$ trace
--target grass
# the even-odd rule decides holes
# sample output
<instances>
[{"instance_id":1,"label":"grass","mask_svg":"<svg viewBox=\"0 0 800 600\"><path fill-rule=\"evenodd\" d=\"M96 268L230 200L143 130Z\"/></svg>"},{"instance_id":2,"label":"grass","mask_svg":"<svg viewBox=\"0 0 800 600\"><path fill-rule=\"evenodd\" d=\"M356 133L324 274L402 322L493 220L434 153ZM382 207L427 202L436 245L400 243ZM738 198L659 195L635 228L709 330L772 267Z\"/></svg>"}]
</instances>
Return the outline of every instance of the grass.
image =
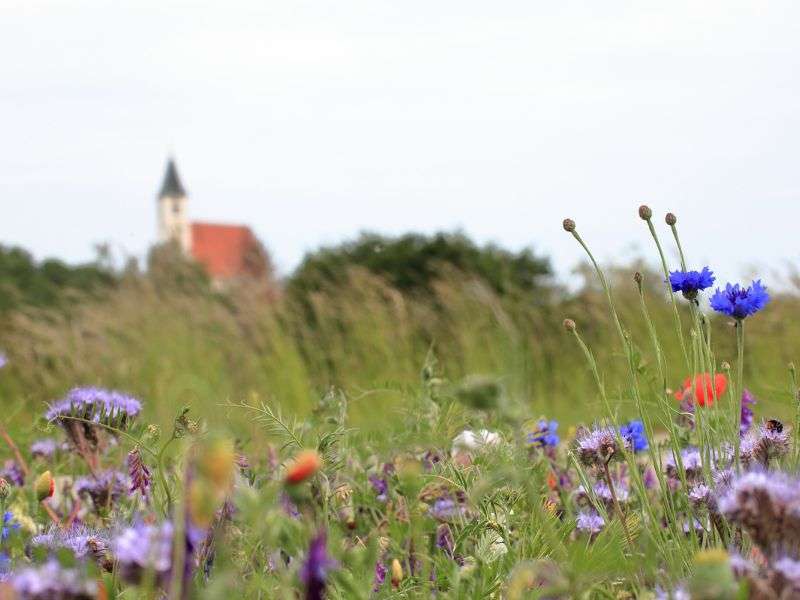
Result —
<instances>
[{"instance_id":1,"label":"grass","mask_svg":"<svg viewBox=\"0 0 800 600\"><path fill-rule=\"evenodd\" d=\"M0 390L6 410L2 422L31 467L27 485L13 489L4 502L28 531L14 535L6 548L17 569L30 561L22 547L49 519L33 496L30 479L47 468L56 475L61 490L51 503L57 519L66 520L76 505L66 485L89 467L76 453L60 453L53 459L36 459L26 450L30 441L46 435L64 439L64 432L38 418L46 404L76 385L98 385L125 390L144 400L144 413L129 431L106 430L119 440L96 458L107 468L123 466L126 453L137 446L155 478L149 501L135 494L81 516L110 536L134 515L176 524L175 539L182 540L184 526L201 528L214 547L190 550L198 570L186 581L173 569L166 583L153 571L136 588L124 583L119 566L108 572L91 564L89 579L99 578L110 597L157 596L159 586L171 596L226 597L234 585L243 598L289 597L304 586L297 580L312 537L325 530L328 551L339 562L326 580L331 598L404 597L537 597L634 598L687 583L698 597L736 597L749 583L731 583L729 591L704 596L702 576L723 564L718 582L732 581L726 552L733 546L745 554L753 542L734 520L717 525L713 511L692 506L686 494L702 481L710 485L722 447L739 445L734 432L742 385L755 392L757 417L795 422L797 389L790 372L800 328L792 316L800 307L800 297L777 293L765 312L749 319L740 379L735 330L727 319L696 312L684 299L667 296L663 273L635 265L598 271L586 266L584 286L574 294L552 288L537 295L498 295L479 282L444 271L433 296L408 296L362 271L350 271L340 283L297 302L289 297L267 302L262 290L242 288L224 296L130 272L102 301L85 302L69 312L31 309L13 314L3 325L0 344L9 353L9 365L0 372ZM587 464L576 447L574 426L600 424L612 429L631 418L643 420L651 444L645 453L616 451L608 464ZM729 394L696 414L696 428L685 428L671 393L691 372L722 371L729 362ZM286 487L284 475L300 448L313 448L322 457L321 469L301 485ZM540 415L559 420L562 444L555 448L532 448L525 439ZM458 449L452 442L464 429L497 431L500 443ZM589 536L576 531L576 517L588 509L603 519L603 530ZM799 452L770 456L767 468L796 470ZM703 473L689 472L681 458L689 446L698 447ZM456 514L436 518L437 500L454 502ZM626 497L600 498L599 482L621 495L623 479ZM386 481L386 497L381 499L367 475ZM390 571L374 593L376 563ZM181 564L187 550L175 543L173 563ZM232 451L249 459L233 469ZM436 544L443 531L452 536L452 544ZM671 474L665 461L671 455L678 464ZM577 326L565 332L563 319L572 318ZM614 432L610 444L625 442Z\"/></svg>"}]
</instances>

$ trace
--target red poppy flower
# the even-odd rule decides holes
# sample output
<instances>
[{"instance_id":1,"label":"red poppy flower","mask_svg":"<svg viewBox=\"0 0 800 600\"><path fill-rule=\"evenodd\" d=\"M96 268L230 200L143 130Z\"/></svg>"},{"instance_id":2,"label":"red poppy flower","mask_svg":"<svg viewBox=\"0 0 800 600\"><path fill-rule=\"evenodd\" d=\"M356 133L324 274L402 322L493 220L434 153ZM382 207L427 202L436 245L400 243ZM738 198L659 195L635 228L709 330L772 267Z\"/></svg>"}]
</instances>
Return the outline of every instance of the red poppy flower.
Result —
<instances>
[{"instance_id":1,"label":"red poppy flower","mask_svg":"<svg viewBox=\"0 0 800 600\"><path fill-rule=\"evenodd\" d=\"M712 386L712 376L708 373L695 375L693 382L691 377L687 377L683 384L682 388L675 392L676 399L682 400L686 394L694 392L697 402L701 406L710 405L724 394L727 387L727 378L723 373L714 374Z\"/></svg>"},{"instance_id":2,"label":"red poppy flower","mask_svg":"<svg viewBox=\"0 0 800 600\"><path fill-rule=\"evenodd\" d=\"M297 454L287 467L285 481L291 485L301 483L316 473L322 465L322 459L316 451L312 450L304 450Z\"/></svg>"}]
</instances>

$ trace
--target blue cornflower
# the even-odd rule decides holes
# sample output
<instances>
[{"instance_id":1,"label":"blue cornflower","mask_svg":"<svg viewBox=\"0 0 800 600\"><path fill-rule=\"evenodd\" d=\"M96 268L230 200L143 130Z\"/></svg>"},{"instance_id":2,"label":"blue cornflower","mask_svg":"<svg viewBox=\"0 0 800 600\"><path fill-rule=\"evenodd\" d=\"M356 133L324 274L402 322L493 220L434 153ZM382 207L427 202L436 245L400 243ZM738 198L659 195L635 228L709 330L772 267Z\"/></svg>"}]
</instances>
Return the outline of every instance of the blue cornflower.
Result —
<instances>
[{"instance_id":1,"label":"blue cornflower","mask_svg":"<svg viewBox=\"0 0 800 600\"><path fill-rule=\"evenodd\" d=\"M733 285L727 284L724 292L718 288L710 300L711 307L716 311L740 320L761 310L770 301L770 297L760 280L752 281L752 286L745 288L737 284Z\"/></svg>"},{"instance_id":2,"label":"blue cornflower","mask_svg":"<svg viewBox=\"0 0 800 600\"><path fill-rule=\"evenodd\" d=\"M542 419L538 422L536 431L528 433L527 438L528 443L535 446L545 447L548 446L553 447L558 445L560 439L556 432L558 426L558 422L554 420L548 421Z\"/></svg>"},{"instance_id":3,"label":"blue cornflower","mask_svg":"<svg viewBox=\"0 0 800 600\"><path fill-rule=\"evenodd\" d=\"M2 525L2 529L0 533L0 540L5 541L8 537L11 531L19 529L20 524L14 520L14 516L10 511L6 511L3 515Z\"/></svg>"},{"instance_id":4,"label":"blue cornflower","mask_svg":"<svg viewBox=\"0 0 800 600\"><path fill-rule=\"evenodd\" d=\"M621 426L620 429L620 435L632 448L634 452L640 452L648 449L649 445L646 435L643 423L639 420L634 420Z\"/></svg>"},{"instance_id":5,"label":"blue cornflower","mask_svg":"<svg viewBox=\"0 0 800 600\"><path fill-rule=\"evenodd\" d=\"M712 286L715 280L712 271L706 266L699 272L695 270L689 271L676 271L670 272L669 279L673 292L682 292L683 296L690 300L696 298L698 292Z\"/></svg>"}]
</instances>

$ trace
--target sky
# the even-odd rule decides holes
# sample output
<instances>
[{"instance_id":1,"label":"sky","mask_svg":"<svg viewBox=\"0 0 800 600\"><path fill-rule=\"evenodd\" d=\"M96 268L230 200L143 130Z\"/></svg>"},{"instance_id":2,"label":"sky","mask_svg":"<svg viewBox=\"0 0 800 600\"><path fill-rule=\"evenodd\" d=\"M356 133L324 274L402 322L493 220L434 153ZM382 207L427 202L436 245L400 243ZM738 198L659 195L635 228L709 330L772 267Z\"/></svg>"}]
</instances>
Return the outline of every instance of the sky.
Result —
<instances>
[{"instance_id":1,"label":"sky","mask_svg":"<svg viewBox=\"0 0 800 600\"><path fill-rule=\"evenodd\" d=\"M281 273L289 273L307 251L353 237L361 230L394 233L461 229L481 242L492 241L514 250L529 246L549 256L562 276L583 259L577 244L560 227L568 215L601 260L623 262L641 255L654 256L646 227L635 214L642 202L653 207L661 235L669 235L662 214L674 211L690 264L710 264L722 279L768 275L800 259L797 238L800 203L800 3L774 1L569 2L440 0L235 0L223 1L135 0L1 0L0 17L0 244L22 245L38 257L55 256L73 262L92 259L94 244L107 241L118 255L142 256L155 240L156 196L168 155L174 155L189 198L192 219L249 224L269 249Z\"/></svg>"}]
</instances>

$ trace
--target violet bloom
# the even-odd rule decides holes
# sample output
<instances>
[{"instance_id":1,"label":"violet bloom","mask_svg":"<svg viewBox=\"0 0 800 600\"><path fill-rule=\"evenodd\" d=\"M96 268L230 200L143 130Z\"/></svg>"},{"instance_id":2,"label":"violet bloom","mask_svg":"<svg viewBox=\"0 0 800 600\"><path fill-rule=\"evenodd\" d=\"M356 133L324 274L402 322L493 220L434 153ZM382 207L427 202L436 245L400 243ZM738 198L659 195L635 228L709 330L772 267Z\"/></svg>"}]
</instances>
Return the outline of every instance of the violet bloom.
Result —
<instances>
[{"instance_id":1,"label":"violet bloom","mask_svg":"<svg viewBox=\"0 0 800 600\"><path fill-rule=\"evenodd\" d=\"M713 273L706 265L701 271L674 271L669 273L669 282L673 292L681 292L686 299L693 300L697 297L699 291L706 289L712 286L715 280Z\"/></svg>"},{"instance_id":2,"label":"violet bloom","mask_svg":"<svg viewBox=\"0 0 800 600\"><path fill-rule=\"evenodd\" d=\"M99 473L95 476L90 476L79 478L74 485L74 490L79 496L88 497L92 500L95 510L100 511L111 507L118 499L129 491L129 482L127 476L119 471L107 470Z\"/></svg>"},{"instance_id":3,"label":"violet bloom","mask_svg":"<svg viewBox=\"0 0 800 600\"><path fill-rule=\"evenodd\" d=\"M329 571L337 567L338 563L328 555L326 545L326 535L325 531L320 531L311 541L306 558L299 571L299 578L304 585L306 592L305 596L306 600L320 600L324 598Z\"/></svg>"},{"instance_id":4,"label":"violet bloom","mask_svg":"<svg viewBox=\"0 0 800 600\"><path fill-rule=\"evenodd\" d=\"M105 563L110 542L108 535L104 532L81 525L74 525L68 529L53 526L45 533L32 537L29 543L29 549L44 548L50 551L57 551L61 549L67 549L78 559L90 557L100 564Z\"/></svg>"},{"instance_id":5,"label":"violet bloom","mask_svg":"<svg viewBox=\"0 0 800 600\"><path fill-rule=\"evenodd\" d=\"M45 414L45 418L62 426L73 443L80 450L97 450L107 436L113 435L108 428L125 430L141 412L141 402L134 397L116 391L92 387L72 389L66 396L50 405Z\"/></svg>"},{"instance_id":6,"label":"violet bloom","mask_svg":"<svg viewBox=\"0 0 800 600\"><path fill-rule=\"evenodd\" d=\"M749 430L752 424L754 416L754 413L751 407L756 404L756 400L749 390L744 389L742 395L741 401L740 422L740 436L744 436Z\"/></svg>"},{"instance_id":7,"label":"violet bloom","mask_svg":"<svg viewBox=\"0 0 800 600\"><path fill-rule=\"evenodd\" d=\"M22 600L47 600L51 599L66 600L92 600L96 598L98 593L97 582L81 570L74 568L64 568L54 558L43 564L21 569L10 576L9 584L16 594L15 598Z\"/></svg>"},{"instance_id":8,"label":"violet bloom","mask_svg":"<svg viewBox=\"0 0 800 600\"><path fill-rule=\"evenodd\" d=\"M592 538L602 531L605 525L603 517L593 510L579 512L576 518L576 531L583 533L588 533Z\"/></svg>"},{"instance_id":9,"label":"violet bloom","mask_svg":"<svg viewBox=\"0 0 800 600\"><path fill-rule=\"evenodd\" d=\"M576 440L578 458L584 465L602 467L606 465L613 459L621 459L622 453L617 441L617 436L615 430L611 428L599 428L590 431L586 430ZM630 449L630 440L622 439L625 449Z\"/></svg>"},{"instance_id":10,"label":"violet bloom","mask_svg":"<svg viewBox=\"0 0 800 600\"><path fill-rule=\"evenodd\" d=\"M702 476L702 469L703 465L702 458L698 449L693 447L681 449L681 460L686 479L691 483ZM678 471L678 462L674 454L670 453L667 457L664 462L667 474L674 484L680 481L680 475Z\"/></svg>"},{"instance_id":11,"label":"violet bloom","mask_svg":"<svg viewBox=\"0 0 800 600\"><path fill-rule=\"evenodd\" d=\"M51 438L43 438L45 439L36 440L31 444L29 449L31 454L34 458L49 459L53 457L57 449L57 442Z\"/></svg>"},{"instance_id":12,"label":"violet bloom","mask_svg":"<svg viewBox=\"0 0 800 600\"><path fill-rule=\"evenodd\" d=\"M168 584L171 570L174 530L172 523L167 521L159 525L150 525L138 523L121 531L112 541L112 553L118 565L118 572L125 581L134 584L140 583L148 572L154 577L157 585L162 586Z\"/></svg>"},{"instance_id":13,"label":"violet bloom","mask_svg":"<svg viewBox=\"0 0 800 600\"><path fill-rule=\"evenodd\" d=\"M386 478L381 478L373 474L368 477L369 482L377 495L376 499L381 502L386 502L388 498L388 484Z\"/></svg>"},{"instance_id":14,"label":"violet bloom","mask_svg":"<svg viewBox=\"0 0 800 600\"><path fill-rule=\"evenodd\" d=\"M151 483L151 477L150 470L143 461L138 446L129 452L127 458L127 463L131 485L128 492L133 493L137 490L141 492L143 498L147 498L149 494Z\"/></svg>"},{"instance_id":15,"label":"violet bloom","mask_svg":"<svg viewBox=\"0 0 800 600\"><path fill-rule=\"evenodd\" d=\"M767 469L771 460L779 458L787 454L790 447L790 439L781 422L773 419L761 424L756 432L750 432L743 437L740 442L739 457L743 465L747 467L754 463L758 464Z\"/></svg>"},{"instance_id":16,"label":"violet bloom","mask_svg":"<svg viewBox=\"0 0 800 600\"><path fill-rule=\"evenodd\" d=\"M444 522L451 521L463 516L466 512L466 508L448 496L437 499L429 509L430 515L437 520Z\"/></svg>"},{"instance_id":17,"label":"violet bloom","mask_svg":"<svg viewBox=\"0 0 800 600\"><path fill-rule=\"evenodd\" d=\"M542 419L538 421L536 429L527 435L527 443L535 447L554 447L558 445L560 438L556 432L558 427L558 422L554 420L549 421Z\"/></svg>"},{"instance_id":18,"label":"violet bloom","mask_svg":"<svg viewBox=\"0 0 800 600\"><path fill-rule=\"evenodd\" d=\"M383 585L385 581L388 570L383 561L379 559L376 563L375 566L373 584L373 592L377 593Z\"/></svg>"},{"instance_id":19,"label":"violet bloom","mask_svg":"<svg viewBox=\"0 0 800 600\"><path fill-rule=\"evenodd\" d=\"M10 483L18 487L24 486L25 482L24 474L19 465L12 458L5 461L3 468L0 471L0 477L4 478Z\"/></svg>"}]
</instances>

